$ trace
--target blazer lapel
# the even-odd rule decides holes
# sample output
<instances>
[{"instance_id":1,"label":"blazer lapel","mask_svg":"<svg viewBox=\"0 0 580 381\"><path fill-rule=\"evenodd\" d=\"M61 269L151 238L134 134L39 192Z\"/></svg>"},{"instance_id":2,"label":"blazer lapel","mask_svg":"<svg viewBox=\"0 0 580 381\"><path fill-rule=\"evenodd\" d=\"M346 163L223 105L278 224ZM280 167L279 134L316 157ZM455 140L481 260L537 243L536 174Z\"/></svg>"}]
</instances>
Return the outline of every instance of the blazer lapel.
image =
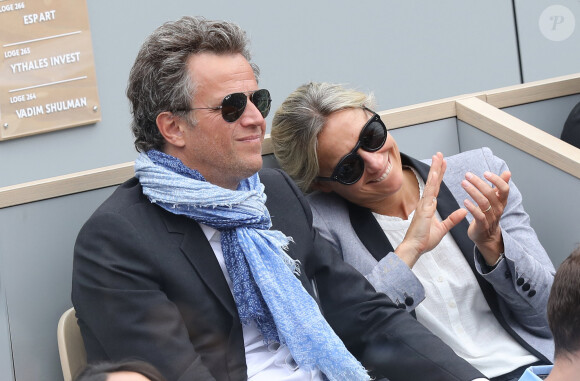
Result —
<instances>
[{"instance_id":1,"label":"blazer lapel","mask_svg":"<svg viewBox=\"0 0 580 381\"><path fill-rule=\"evenodd\" d=\"M174 215L167 212L163 214L166 225L169 232L183 234L183 239L180 249L196 270L199 276L232 316L237 316L237 309L229 287L215 255L206 237L198 223L184 216Z\"/></svg>"},{"instance_id":2,"label":"blazer lapel","mask_svg":"<svg viewBox=\"0 0 580 381\"><path fill-rule=\"evenodd\" d=\"M373 256L378 261L379 261L390 252L394 251L394 249L384 233L382 229L370 210L345 200L349 211L349 216L351 224L357 235L366 248Z\"/></svg>"}]
</instances>

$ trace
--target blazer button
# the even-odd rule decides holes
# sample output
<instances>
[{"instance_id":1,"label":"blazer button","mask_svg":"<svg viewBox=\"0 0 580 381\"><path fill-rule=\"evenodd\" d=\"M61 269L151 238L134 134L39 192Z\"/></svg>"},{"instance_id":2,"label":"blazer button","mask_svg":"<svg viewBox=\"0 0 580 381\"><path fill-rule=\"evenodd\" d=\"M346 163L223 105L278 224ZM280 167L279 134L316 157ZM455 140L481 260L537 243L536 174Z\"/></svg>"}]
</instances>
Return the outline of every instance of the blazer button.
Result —
<instances>
[{"instance_id":1,"label":"blazer button","mask_svg":"<svg viewBox=\"0 0 580 381\"><path fill-rule=\"evenodd\" d=\"M523 283L524 285L524 279L521 277L517 279L516 283L518 286L522 286Z\"/></svg>"},{"instance_id":2,"label":"blazer button","mask_svg":"<svg viewBox=\"0 0 580 381\"><path fill-rule=\"evenodd\" d=\"M414 302L414 299L412 297L408 296L405 299L405 304L408 306L412 306Z\"/></svg>"},{"instance_id":3,"label":"blazer button","mask_svg":"<svg viewBox=\"0 0 580 381\"><path fill-rule=\"evenodd\" d=\"M532 290L529 291L528 296L529 297L533 297L536 293L536 291L532 289Z\"/></svg>"},{"instance_id":4,"label":"blazer button","mask_svg":"<svg viewBox=\"0 0 580 381\"><path fill-rule=\"evenodd\" d=\"M529 283L525 283L522 287L523 292L524 291L528 291L530 289L530 285Z\"/></svg>"}]
</instances>

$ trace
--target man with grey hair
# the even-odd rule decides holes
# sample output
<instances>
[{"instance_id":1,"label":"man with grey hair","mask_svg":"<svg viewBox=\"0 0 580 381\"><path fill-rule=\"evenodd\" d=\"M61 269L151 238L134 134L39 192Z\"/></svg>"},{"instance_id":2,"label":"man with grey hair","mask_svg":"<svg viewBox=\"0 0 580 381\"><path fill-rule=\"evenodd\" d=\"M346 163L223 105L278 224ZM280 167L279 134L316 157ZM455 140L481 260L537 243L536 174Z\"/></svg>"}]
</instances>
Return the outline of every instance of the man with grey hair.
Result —
<instances>
[{"instance_id":1,"label":"man with grey hair","mask_svg":"<svg viewBox=\"0 0 580 381\"><path fill-rule=\"evenodd\" d=\"M262 170L261 146L271 102L269 91L257 87L258 68L250 63L245 34L236 24L186 17L160 26L144 43L131 71L127 93L132 105L135 145L140 154L135 163L136 176L123 184L102 204L81 229L75 246L72 297L90 362L139 358L156 366L168 380L370 380L370 375L397 380L471 380L483 376L410 316L397 308L385 295L376 293L363 276L341 260L338 252L313 229L310 209L299 190L281 170Z\"/></svg>"}]
</instances>

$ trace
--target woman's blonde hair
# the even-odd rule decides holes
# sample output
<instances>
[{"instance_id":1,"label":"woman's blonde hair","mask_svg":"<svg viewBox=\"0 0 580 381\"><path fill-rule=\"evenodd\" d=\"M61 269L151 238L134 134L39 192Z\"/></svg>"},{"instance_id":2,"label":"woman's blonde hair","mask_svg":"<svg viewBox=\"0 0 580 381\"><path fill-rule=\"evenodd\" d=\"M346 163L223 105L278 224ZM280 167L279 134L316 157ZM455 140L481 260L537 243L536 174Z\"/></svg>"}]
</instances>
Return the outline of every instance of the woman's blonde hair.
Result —
<instances>
[{"instance_id":1,"label":"woman's blonde hair","mask_svg":"<svg viewBox=\"0 0 580 381\"><path fill-rule=\"evenodd\" d=\"M342 85L336 84L311 82L301 86L289 95L275 113L272 124L271 135L275 155L280 165L294 180L303 192L310 192L312 185L319 173L319 166L317 154L317 138L332 113L349 108L357 108L366 107L374 110L374 99L373 95L350 89L345 89Z\"/></svg>"}]
</instances>

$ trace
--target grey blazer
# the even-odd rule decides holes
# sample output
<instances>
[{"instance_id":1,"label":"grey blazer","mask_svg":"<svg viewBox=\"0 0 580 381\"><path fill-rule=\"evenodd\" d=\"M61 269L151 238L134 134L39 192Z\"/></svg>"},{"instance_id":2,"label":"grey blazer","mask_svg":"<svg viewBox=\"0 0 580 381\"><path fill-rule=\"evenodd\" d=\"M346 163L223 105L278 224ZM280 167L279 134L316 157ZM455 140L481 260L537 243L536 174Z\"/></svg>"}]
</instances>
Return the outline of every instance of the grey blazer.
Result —
<instances>
[{"instance_id":1,"label":"grey blazer","mask_svg":"<svg viewBox=\"0 0 580 381\"><path fill-rule=\"evenodd\" d=\"M530 224L529 217L524 210L521 195L514 183L510 181L510 191L507 205L500 221L506 257L491 272L474 244L467 236L467 229L472 218L470 214L450 232L475 275L479 285L494 315L503 328L523 346L543 361L553 361L554 344L547 322L546 306L555 271L554 267ZM403 308L411 312L425 297L424 287L408 266L397 257L392 246L370 210L350 203L335 194L316 192L308 196L313 211L314 225L326 239L330 241L343 253L344 259L362 273L378 291L383 292ZM494 156L489 148L483 148L447 157L447 168L438 198L437 209L443 220L463 203L463 199L470 198L460 185L465 173L469 171L481 177L486 170L498 174L508 169L504 161ZM421 162L401 154L403 163L416 169L423 179L427 178L430 160Z\"/></svg>"}]
</instances>

